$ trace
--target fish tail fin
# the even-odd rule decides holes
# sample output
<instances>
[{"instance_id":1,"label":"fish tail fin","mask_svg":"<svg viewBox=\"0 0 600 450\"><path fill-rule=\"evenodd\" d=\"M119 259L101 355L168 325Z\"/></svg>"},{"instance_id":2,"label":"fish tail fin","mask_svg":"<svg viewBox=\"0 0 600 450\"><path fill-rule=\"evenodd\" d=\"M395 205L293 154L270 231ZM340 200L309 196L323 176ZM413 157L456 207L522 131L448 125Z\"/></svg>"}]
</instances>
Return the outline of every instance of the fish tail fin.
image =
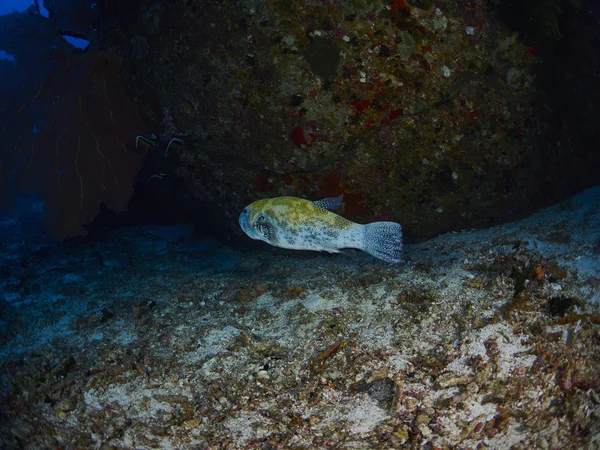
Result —
<instances>
[{"instance_id":1,"label":"fish tail fin","mask_svg":"<svg viewBox=\"0 0 600 450\"><path fill-rule=\"evenodd\" d=\"M375 257L391 263L398 263L402 261L401 257L402 249L402 229L400 224L393 222L375 222L373 223L364 225L364 245L363 250Z\"/></svg>"}]
</instances>

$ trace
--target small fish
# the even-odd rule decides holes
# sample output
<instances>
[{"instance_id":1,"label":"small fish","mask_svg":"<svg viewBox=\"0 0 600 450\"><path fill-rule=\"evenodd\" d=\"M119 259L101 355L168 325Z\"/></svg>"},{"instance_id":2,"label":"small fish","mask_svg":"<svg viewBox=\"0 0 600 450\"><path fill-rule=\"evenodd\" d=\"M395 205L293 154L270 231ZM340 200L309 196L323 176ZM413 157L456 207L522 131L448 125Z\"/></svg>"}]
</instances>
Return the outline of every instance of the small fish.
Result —
<instances>
[{"instance_id":1,"label":"small fish","mask_svg":"<svg viewBox=\"0 0 600 450\"><path fill-rule=\"evenodd\" d=\"M400 224L393 222L376 222L364 225L352 222L332 212L341 205L343 197L327 198L315 202L295 197L281 197L258 200L247 206L239 216L240 227L250 238L263 241L277 247L302 250L326 251L333 253L341 253L343 249L359 249L387 262L396 263L401 262L402 240L402 233Z\"/></svg>"}]
</instances>

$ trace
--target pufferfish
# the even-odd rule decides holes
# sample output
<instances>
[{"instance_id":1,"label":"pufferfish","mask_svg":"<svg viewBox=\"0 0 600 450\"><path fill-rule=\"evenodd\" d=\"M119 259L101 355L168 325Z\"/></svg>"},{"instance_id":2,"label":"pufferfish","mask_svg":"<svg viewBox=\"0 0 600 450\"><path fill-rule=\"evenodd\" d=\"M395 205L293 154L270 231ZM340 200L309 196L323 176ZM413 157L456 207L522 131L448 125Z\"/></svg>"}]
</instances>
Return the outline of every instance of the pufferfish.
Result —
<instances>
[{"instance_id":1,"label":"pufferfish","mask_svg":"<svg viewBox=\"0 0 600 450\"><path fill-rule=\"evenodd\" d=\"M315 201L286 196L258 200L247 206L239 216L240 227L250 238L263 241L277 247L302 250L326 251L332 253L340 253L346 249L359 249L387 262L396 263L401 262L402 240L402 230L400 224L393 222L376 222L363 225L352 222L331 211L336 209L341 205L343 196Z\"/></svg>"}]
</instances>

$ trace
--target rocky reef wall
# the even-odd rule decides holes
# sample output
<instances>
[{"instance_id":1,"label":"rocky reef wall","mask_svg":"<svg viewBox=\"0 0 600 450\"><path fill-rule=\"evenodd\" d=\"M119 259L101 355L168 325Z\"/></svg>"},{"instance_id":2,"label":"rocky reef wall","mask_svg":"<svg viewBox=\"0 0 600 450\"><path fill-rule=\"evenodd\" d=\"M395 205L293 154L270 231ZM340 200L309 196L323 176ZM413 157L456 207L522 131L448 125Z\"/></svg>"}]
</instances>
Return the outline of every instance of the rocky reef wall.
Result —
<instances>
[{"instance_id":1,"label":"rocky reef wall","mask_svg":"<svg viewBox=\"0 0 600 450\"><path fill-rule=\"evenodd\" d=\"M185 143L173 142L167 154L164 147L149 156L163 159L201 205L210 205L223 229L237 231L237 214L249 202L265 196L293 195L312 199L345 194L345 217L361 222L385 218L403 223L408 240L420 240L449 230L486 225L516 218L549 200L554 200L581 186L547 190L573 159L567 148L572 142L552 133L557 124L547 84L540 83L538 74L549 59L544 54L557 39L519 34L506 9L499 9L493 2L471 1L277 1L174 2L170 7L158 1L141 1L113 31L102 36L105 44L118 48L125 58L123 70L131 94L165 146L174 137L183 135ZM568 173L576 180L592 178L578 175L590 163L584 159ZM561 25L544 19L552 30Z\"/></svg>"}]
</instances>

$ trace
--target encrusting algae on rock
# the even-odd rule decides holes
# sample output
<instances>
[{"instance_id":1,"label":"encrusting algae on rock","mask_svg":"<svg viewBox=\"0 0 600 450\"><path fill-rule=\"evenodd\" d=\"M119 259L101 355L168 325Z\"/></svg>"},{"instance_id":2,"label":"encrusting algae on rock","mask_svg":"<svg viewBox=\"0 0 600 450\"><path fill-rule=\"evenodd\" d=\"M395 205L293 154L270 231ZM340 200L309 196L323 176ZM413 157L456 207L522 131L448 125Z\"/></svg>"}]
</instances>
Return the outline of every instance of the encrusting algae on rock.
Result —
<instances>
[{"instance_id":1,"label":"encrusting algae on rock","mask_svg":"<svg viewBox=\"0 0 600 450\"><path fill-rule=\"evenodd\" d=\"M364 225L352 222L332 212L342 204L342 196L332 198L327 198L315 202L295 197L281 197L258 200L247 206L240 215L239 220L240 227L252 239L261 240L277 247L302 250L326 251L332 253L341 253L343 249L359 249L387 262L396 263L401 261L400 255L402 251L402 232L400 224L393 222L376 222Z\"/></svg>"}]
</instances>

